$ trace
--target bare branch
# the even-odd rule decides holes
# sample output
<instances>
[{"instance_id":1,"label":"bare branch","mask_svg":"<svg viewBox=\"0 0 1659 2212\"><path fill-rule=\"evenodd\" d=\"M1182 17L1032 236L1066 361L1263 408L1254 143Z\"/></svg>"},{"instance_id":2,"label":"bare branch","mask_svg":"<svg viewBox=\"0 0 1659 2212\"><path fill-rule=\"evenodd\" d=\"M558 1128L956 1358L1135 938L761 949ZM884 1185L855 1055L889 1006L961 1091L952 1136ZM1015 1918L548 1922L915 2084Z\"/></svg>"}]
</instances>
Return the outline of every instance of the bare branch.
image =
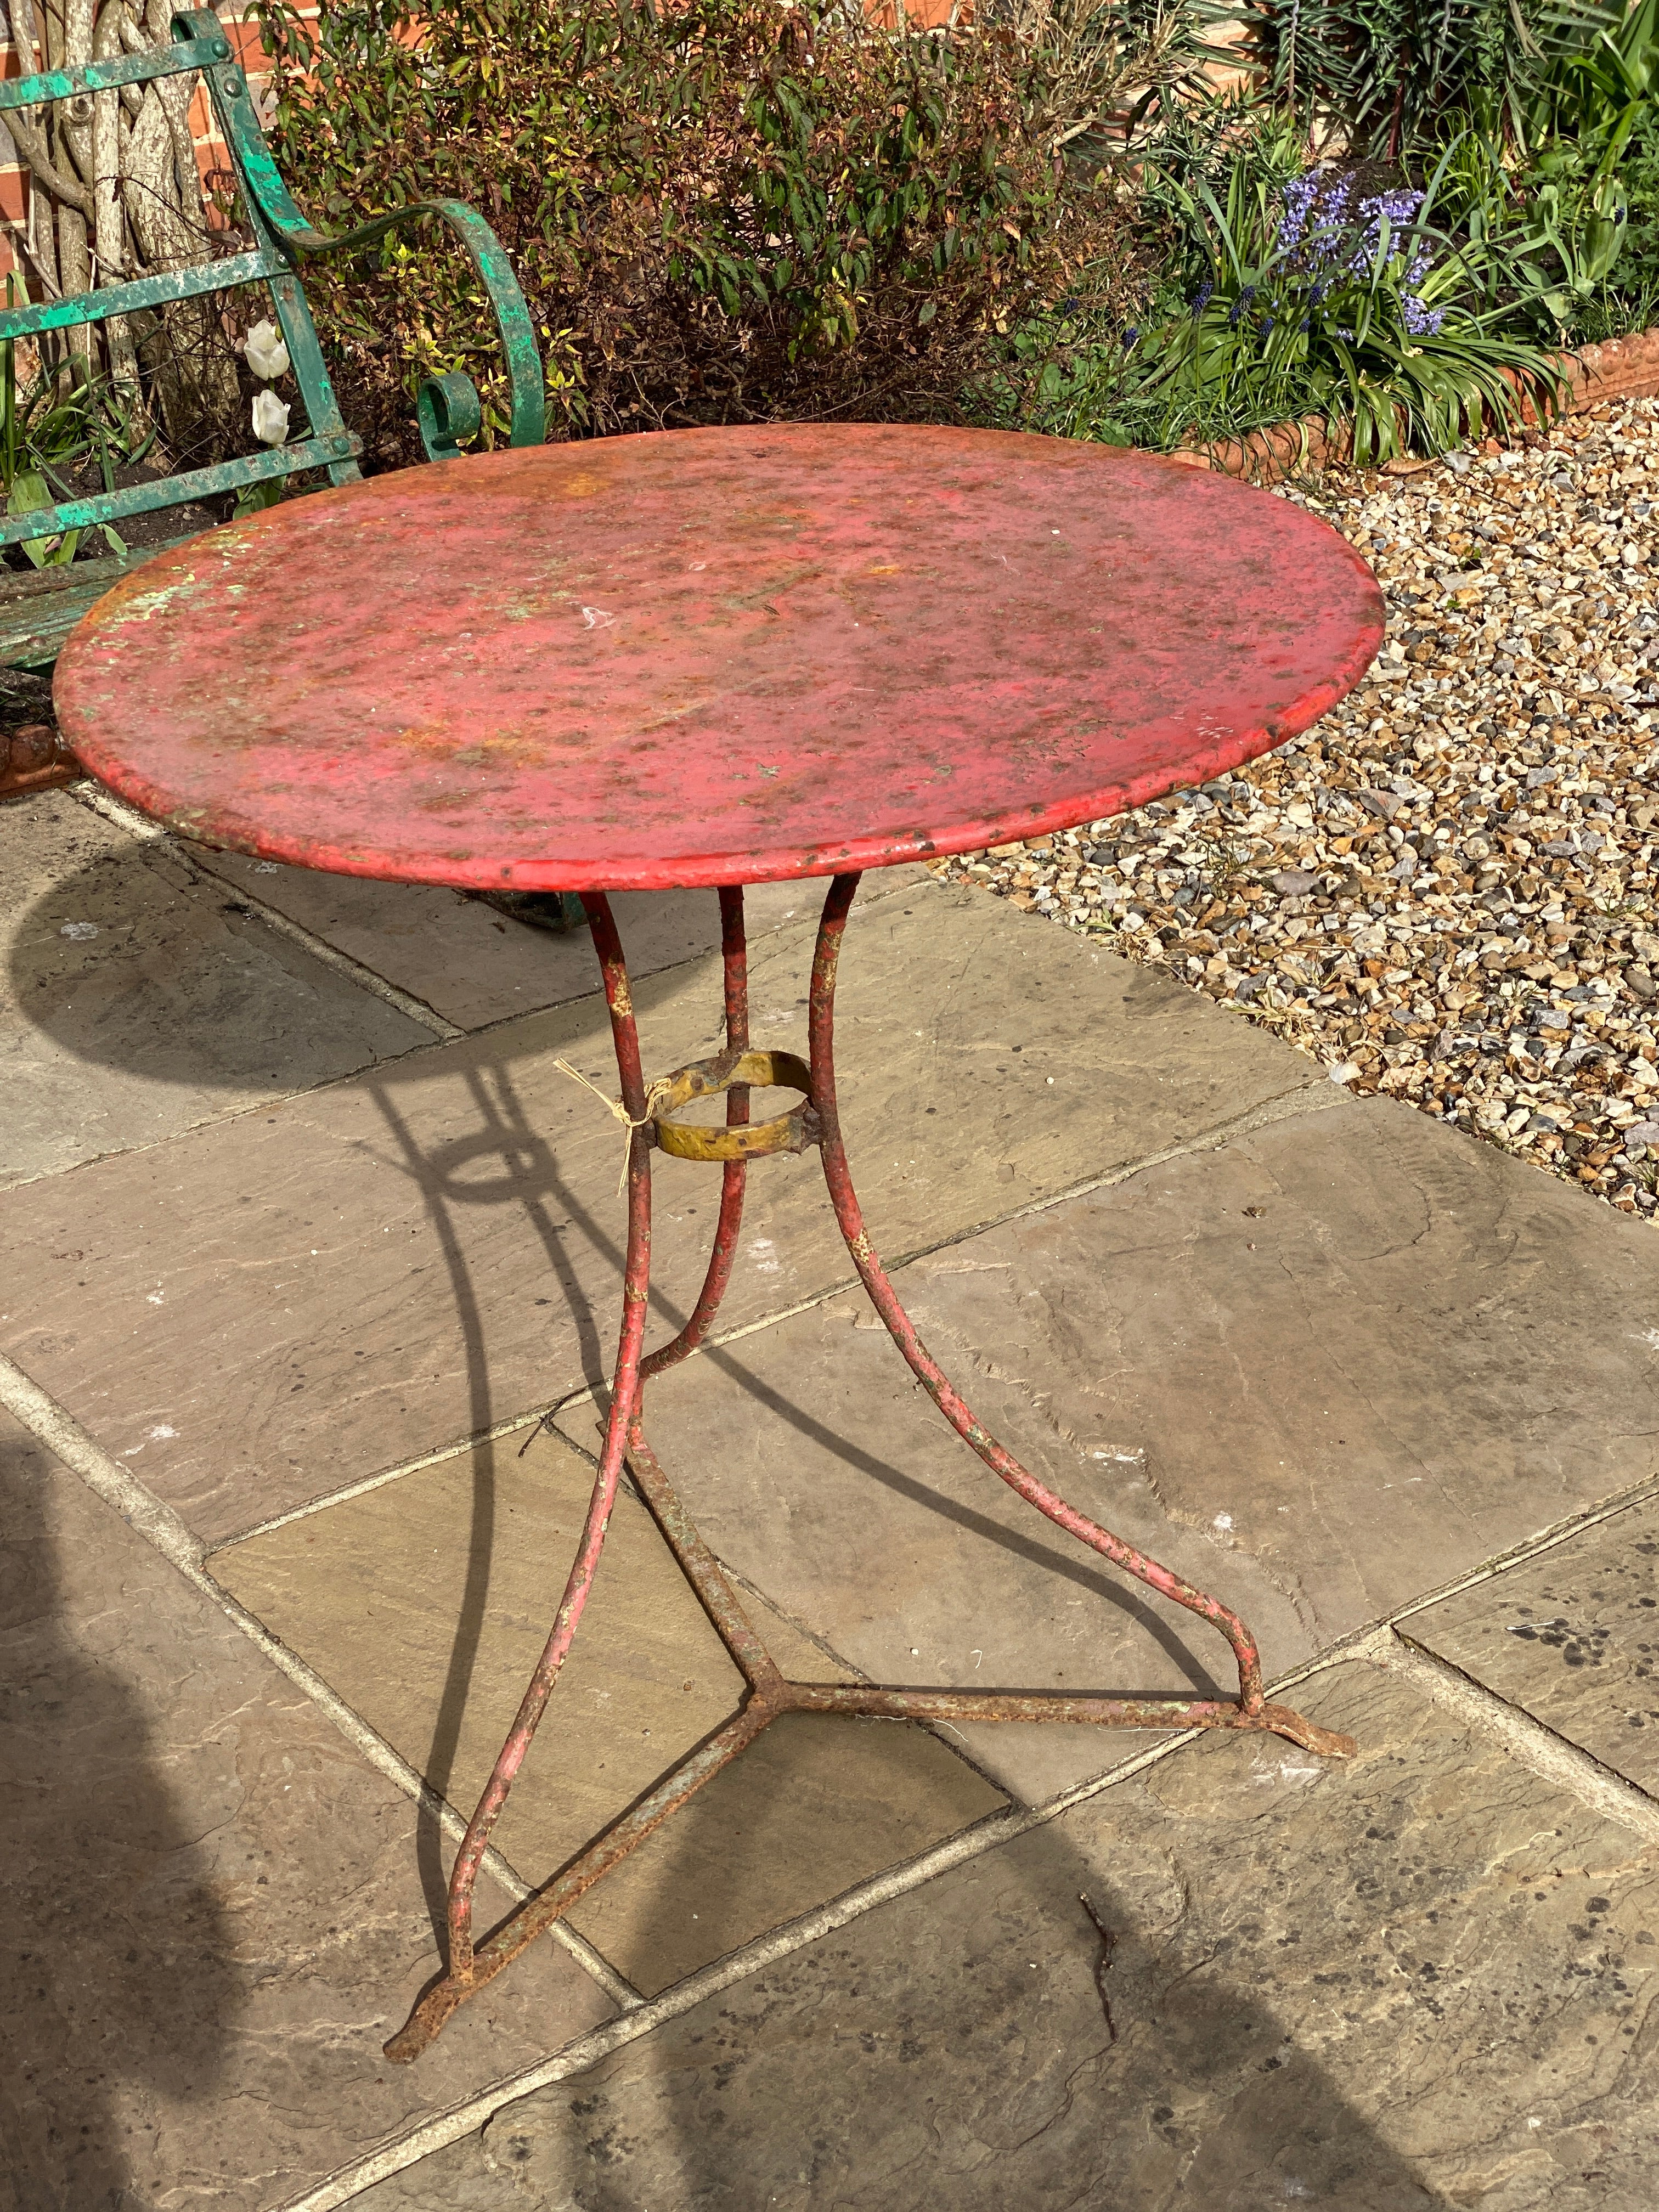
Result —
<instances>
[{"instance_id":1,"label":"bare branch","mask_svg":"<svg viewBox=\"0 0 1659 2212\"><path fill-rule=\"evenodd\" d=\"M15 146L27 165L33 178L58 200L84 213L91 210L91 198L80 183L64 176L51 160L44 131L35 124L24 121L26 111L15 108L8 116L8 126Z\"/></svg>"}]
</instances>

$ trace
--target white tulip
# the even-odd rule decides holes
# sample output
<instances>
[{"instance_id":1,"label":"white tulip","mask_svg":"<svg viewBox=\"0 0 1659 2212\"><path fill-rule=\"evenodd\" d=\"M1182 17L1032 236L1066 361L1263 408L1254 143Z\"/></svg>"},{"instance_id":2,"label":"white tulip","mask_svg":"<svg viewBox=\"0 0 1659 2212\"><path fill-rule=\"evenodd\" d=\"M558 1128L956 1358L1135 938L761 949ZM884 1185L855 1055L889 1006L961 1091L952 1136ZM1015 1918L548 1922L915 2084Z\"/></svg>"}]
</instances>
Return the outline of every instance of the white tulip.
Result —
<instances>
[{"instance_id":1,"label":"white tulip","mask_svg":"<svg viewBox=\"0 0 1659 2212\"><path fill-rule=\"evenodd\" d=\"M290 366L290 356L280 334L269 319L261 319L248 332L244 356L253 375L272 380L286 373Z\"/></svg>"},{"instance_id":2,"label":"white tulip","mask_svg":"<svg viewBox=\"0 0 1659 2212\"><path fill-rule=\"evenodd\" d=\"M266 445L275 447L285 443L289 435L290 407L269 389L264 389L254 396L252 414L253 434Z\"/></svg>"}]
</instances>

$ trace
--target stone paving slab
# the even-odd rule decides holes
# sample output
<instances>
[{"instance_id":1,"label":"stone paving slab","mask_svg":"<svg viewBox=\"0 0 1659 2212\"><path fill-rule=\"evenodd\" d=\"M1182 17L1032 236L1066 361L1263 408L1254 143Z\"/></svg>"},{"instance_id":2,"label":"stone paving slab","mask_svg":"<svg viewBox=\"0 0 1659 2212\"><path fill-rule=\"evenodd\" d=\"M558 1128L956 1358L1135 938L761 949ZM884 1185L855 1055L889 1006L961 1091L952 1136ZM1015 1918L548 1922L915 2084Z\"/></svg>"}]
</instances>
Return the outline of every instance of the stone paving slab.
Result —
<instances>
[{"instance_id":1,"label":"stone paving slab","mask_svg":"<svg viewBox=\"0 0 1659 2212\"><path fill-rule=\"evenodd\" d=\"M1650 1793L1659 1791L1659 1503L1634 1507L1401 1623L1401 1632L1526 1711Z\"/></svg>"},{"instance_id":2,"label":"stone paving slab","mask_svg":"<svg viewBox=\"0 0 1659 2212\"><path fill-rule=\"evenodd\" d=\"M6 2003L0 2015L0 2159L25 2212L106 2212L106 2208L209 2203L258 2212L399 2129L596 2024L610 2003L562 1949L542 1944L410 2069L387 2065L379 2049L434 1971L435 1939L422 1879L436 1854L416 1837L416 1812L223 1615L10 1419L0 1413L0 1486L4 1498L0 1615L0 1826L7 1875Z\"/></svg>"},{"instance_id":3,"label":"stone paving slab","mask_svg":"<svg viewBox=\"0 0 1659 2212\"><path fill-rule=\"evenodd\" d=\"M602 1376L613 1357L623 1224L616 1123L553 1063L562 1055L607 1087L614 1082L602 1009L592 1000L524 1019L76 1177L30 1185L0 1200L0 1242L9 1252L0 1331L10 1356L210 1540L222 1540L314 1497ZM925 887L855 910L846 945L841 1035L847 1123L874 1235L896 1253L930 1243L1249 1113L1339 1103L1310 1062L1169 982L979 896ZM742 1258L723 1318L733 1325L786 1307L849 1275L813 1158L759 1163ZM683 1316L701 1279L719 1180L700 1164L662 1159L657 1205L658 1327ZM711 1050L718 1038L718 965L705 960L644 979L637 993L649 1066L665 1069ZM811 933L793 925L760 940L751 963L757 1042L799 1043Z\"/></svg>"},{"instance_id":4,"label":"stone paving slab","mask_svg":"<svg viewBox=\"0 0 1659 2212\"><path fill-rule=\"evenodd\" d=\"M560 1440L544 1436L520 1458L517 1441L426 1468L214 1555L210 1571L461 1810L471 1813L542 1650L587 1505L594 1469ZM580 1904L572 1922L647 1995L1004 1806L1003 1796L926 1729L797 1718L783 1720ZM743 1682L641 1504L623 1492L614 1510L603 1562L573 1650L494 1839L522 1878L543 1882L740 1705ZM852 1678L763 1602L745 1598L756 1627L794 1680Z\"/></svg>"},{"instance_id":5,"label":"stone paving slab","mask_svg":"<svg viewBox=\"0 0 1659 2212\"><path fill-rule=\"evenodd\" d=\"M7 1105L0 1154L0 1184L55 1173L95 1157L149 1145L264 1099L313 1086L430 1042L430 1032L255 921L227 911L225 899L157 846L141 842L59 791L0 806L0 1074Z\"/></svg>"},{"instance_id":6,"label":"stone paving slab","mask_svg":"<svg viewBox=\"0 0 1659 2212\"><path fill-rule=\"evenodd\" d=\"M504 918L483 902L448 889L330 874L191 845L185 848L195 864L247 890L467 1030L580 997L599 988L599 968L586 929L556 934ZM634 976L638 977L720 948L719 898L713 890L672 893L616 895L611 902ZM750 887L745 898L745 922L751 940L793 920L817 915L823 884L810 881ZM862 899L890 894L926 878L925 869L886 870L868 878Z\"/></svg>"},{"instance_id":7,"label":"stone paving slab","mask_svg":"<svg viewBox=\"0 0 1659 2212\"><path fill-rule=\"evenodd\" d=\"M1254 2212L1305 2201L1352 2212L1646 2212L1659 2145L1654 1874L1632 1834L1602 1821L1390 1677L1357 1662L1299 1692L1317 1719L1359 1737L1355 1760L1323 1765L1272 1740L1208 1739L787 1958L576 2076L498 2112L486 2129L354 2199L362 2211L732 2212L1004 2212L1012 2206Z\"/></svg>"},{"instance_id":8,"label":"stone paving slab","mask_svg":"<svg viewBox=\"0 0 1659 2212\"><path fill-rule=\"evenodd\" d=\"M1650 1233L1508 1157L1389 1101L1343 1101L1333 1111L1278 1123L988 1231L902 1269L898 1287L923 1335L982 1419L1064 1498L1236 1607L1260 1638L1270 1677L1540 1529L1651 1476L1659 1433L1659 1361L1644 1333L1659 1315L1659 1248ZM1231 1689L1227 1650L1208 1628L1137 1594L1018 1501L954 1437L914 1383L861 1295L852 1293L690 1362L647 1389L647 1433L707 1538L720 1555L875 1680L1079 1690ZM999 1728L966 1730L974 1754L1006 1788L1038 1800L1111 1764L1090 1731ZM591 1447L595 1414L586 1405L561 1416L568 1432Z\"/></svg>"}]
</instances>

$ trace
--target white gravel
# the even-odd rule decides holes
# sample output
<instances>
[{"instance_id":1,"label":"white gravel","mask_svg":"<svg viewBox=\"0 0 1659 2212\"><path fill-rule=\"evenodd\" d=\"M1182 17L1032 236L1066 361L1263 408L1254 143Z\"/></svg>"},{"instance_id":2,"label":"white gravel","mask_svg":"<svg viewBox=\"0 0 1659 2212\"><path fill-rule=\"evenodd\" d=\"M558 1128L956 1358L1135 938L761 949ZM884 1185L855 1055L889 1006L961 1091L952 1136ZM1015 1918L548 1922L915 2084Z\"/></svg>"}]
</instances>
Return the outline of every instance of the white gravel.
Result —
<instances>
[{"instance_id":1,"label":"white gravel","mask_svg":"<svg viewBox=\"0 0 1659 2212\"><path fill-rule=\"evenodd\" d=\"M1659 595L1649 570L1659 496L1659 402L1641 399L1568 421L1522 450L1463 454L1401 474L1336 473L1282 492L1329 518L1370 560L1389 599L1389 636L1374 674L1300 741L1213 785L1065 836L937 864L1065 925L1101 933L1127 957L1159 965L1309 1052L1354 1090L1395 1095L1578 1182L1626 1212L1652 1214L1659 1178L1659 927L1655 876L1659 817Z\"/></svg>"}]
</instances>

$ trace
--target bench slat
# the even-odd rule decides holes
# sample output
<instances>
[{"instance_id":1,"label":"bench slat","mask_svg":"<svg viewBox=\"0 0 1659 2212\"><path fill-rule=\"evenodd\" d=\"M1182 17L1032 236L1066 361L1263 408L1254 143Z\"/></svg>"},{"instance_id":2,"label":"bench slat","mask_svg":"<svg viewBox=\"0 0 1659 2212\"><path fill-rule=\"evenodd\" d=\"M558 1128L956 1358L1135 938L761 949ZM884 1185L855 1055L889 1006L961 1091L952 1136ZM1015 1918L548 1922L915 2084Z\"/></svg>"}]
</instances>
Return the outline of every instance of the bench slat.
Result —
<instances>
[{"instance_id":1,"label":"bench slat","mask_svg":"<svg viewBox=\"0 0 1659 2212\"><path fill-rule=\"evenodd\" d=\"M206 70L231 59L229 41L222 36L178 41L169 48L152 50L74 68L52 70L0 84L0 112L155 80L193 70Z\"/></svg>"},{"instance_id":2,"label":"bench slat","mask_svg":"<svg viewBox=\"0 0 1659 2212\"><path fill-rule=\"evenodd\" d=\"M209 498L278 477L349 460L362 451L362 441L354 434L343 433L300 441L242 459L5 517L0 523L0 547L20 544L118 520L126 517Z\"/></svg>"},{"instance_id":3,"label":"bench slat","mask_svg":"<svg viewBox=\"0 0 1659 2212\"><path fill-rule=\"evenodd\" d=\"M116 581L157 554L201 533L190 533L137 552L43 570L36 574L0 576L0 664L39 671L51 666L77 622Z\"/></svg>"},{"instance_id":4,"label":"bench slat","mask_svg":"<svg viewBox=\"0 0 1659 2212\"><path fill-rule=\"evenodd\" d=\"M273 277L286 273L289 264L276 252L257 252L219 258L177 272L156 275L40 305L0 309L0 341L79 325Z\"/></svg>"}]
</instances>

